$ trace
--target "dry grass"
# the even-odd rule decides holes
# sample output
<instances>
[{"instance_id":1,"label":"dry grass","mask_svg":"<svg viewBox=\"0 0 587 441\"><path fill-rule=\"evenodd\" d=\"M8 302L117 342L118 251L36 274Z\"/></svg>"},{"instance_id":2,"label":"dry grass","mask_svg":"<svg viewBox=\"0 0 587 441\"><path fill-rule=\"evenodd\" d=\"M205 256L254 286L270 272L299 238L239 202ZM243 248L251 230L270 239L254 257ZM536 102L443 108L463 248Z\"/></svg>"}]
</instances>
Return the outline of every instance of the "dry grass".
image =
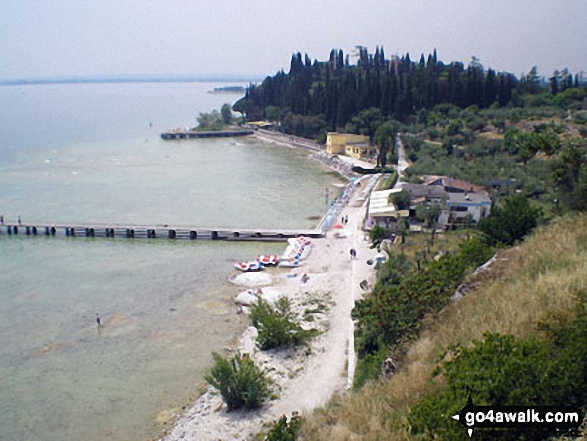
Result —
<instances>
[{"instance_id":1,"label":"dry grass","mask_svg":"<svg viewBox=\"0 0 587 441\"><path fill-rule=\"evenodd\" d=\"M446 354L447 347L457 344L468 345L474 340L480 340L487 331L509 333L522 337L538 332L538 324L547 320L552 315L570 314L576 302L576 292L587 289L587 215L562 218L545 228L540 229L522 246L501 252L491 269L476 276L483 282L476 290L445 308L437 319L430 318L424 331L418 339L411 344L398 373L390 380L367 385L357 393L335 398L328 406L309 417L303 429L304 439L336 441L349 440L412 440L406 419L410 406L416 403L420 396L442 385L442 378L431 381L431 373Z\"/></svg>"}]
</instances>

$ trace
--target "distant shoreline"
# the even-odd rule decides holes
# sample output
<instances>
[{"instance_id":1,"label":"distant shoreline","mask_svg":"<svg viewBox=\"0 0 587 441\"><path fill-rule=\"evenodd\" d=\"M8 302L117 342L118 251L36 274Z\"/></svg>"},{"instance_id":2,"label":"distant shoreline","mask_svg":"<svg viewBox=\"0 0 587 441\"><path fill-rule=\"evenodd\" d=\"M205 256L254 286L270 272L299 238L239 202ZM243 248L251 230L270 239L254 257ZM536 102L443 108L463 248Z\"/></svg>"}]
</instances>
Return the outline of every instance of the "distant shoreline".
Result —
<instances>
[{"instance_id":1,"label":"distant shoreline","mask_svg":"<svg viewBox=\"0 0 587 441\"><path fill-rule=\"evenodd\" d=\"M262 76L246 75L201 75L195 74L193 75L115 75L93 76L42 78L32 78L0 79L0 86L44 85L61 84L86 84L109 83L201 83L213 83L217 82L232 83L241 83L258 82L262 81Z\"/></svg>"},{"instance_id":2,"label":"distant shoreline","mask_svg":"<svg viewBox=\"0 0 587 441\"><path fill-rule=\"evenodd\" d=\"M226 86L222 87L216 87L212 90L207 92L209 93L214 94L243 94L246 92L246 88L242 86Z\"/></svg>"}]
</instances>

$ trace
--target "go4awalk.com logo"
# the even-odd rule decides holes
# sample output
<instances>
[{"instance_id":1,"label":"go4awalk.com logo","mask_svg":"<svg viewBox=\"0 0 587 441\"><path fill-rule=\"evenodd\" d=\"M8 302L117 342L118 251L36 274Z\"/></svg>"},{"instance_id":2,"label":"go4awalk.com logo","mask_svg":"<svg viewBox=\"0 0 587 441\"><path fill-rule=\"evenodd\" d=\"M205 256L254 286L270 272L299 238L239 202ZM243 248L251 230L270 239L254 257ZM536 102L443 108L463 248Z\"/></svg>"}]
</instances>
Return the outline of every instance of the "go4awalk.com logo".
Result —
<instances>
[{"instance_id":1,"label":"go4awalk.com logo","mask_svg":"<svg viewBox=\"0 0 587 441\"><path fill-rule=\"evenodd\" d=\"M451 417L460 422L466 429L470 438L475 428L514 428L521 429L537 427L552 428L563 430L573 430L579 428L584 418L584 412L579 408L564 406L477 406L473 404L472 397L469 396L468 402L460 412Z\"/></svg>"}]
</instances>

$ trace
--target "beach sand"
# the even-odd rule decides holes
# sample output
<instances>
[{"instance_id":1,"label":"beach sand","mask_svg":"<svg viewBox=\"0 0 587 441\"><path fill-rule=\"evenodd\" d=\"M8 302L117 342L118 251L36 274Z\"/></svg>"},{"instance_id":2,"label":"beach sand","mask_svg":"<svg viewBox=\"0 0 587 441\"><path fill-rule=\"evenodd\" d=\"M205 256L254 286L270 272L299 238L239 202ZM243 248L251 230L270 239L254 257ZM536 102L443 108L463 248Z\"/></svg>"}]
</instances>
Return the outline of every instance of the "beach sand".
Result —
<instances>
[{"instance_id":1,"label":"beach sand","mask_svg":"<svg viewBox=\"0 0 587 441\"><path fill-rule=\"evenodd\" d=\"M360 186L350 184L354 189L351 198L338 214L338 223L344 215L349 217L343 229L331 229L324 238L313 240L312 251L302 267L292 269L280 268L272 271L272 287L290 300L292 308L305 328L316 327L323 332L311 342L309 351L305 348L282 350L260 351L254 345L255 328L249 328L242 336L238 346L238 352L248 352L258 365L267 370L274 383L273 392L278 398L268 401L262 409L252 412L227 412L219 394L211 387L197 400L191 408L176 421L175 425L161 440L168 441L191 440L205 441L230 440L248 440L283 415L291 416L295 412L302 414L324 404L337 392L343 392L351 386L355 364L353 324L351 318L351 311L355 301L361 298L363 292L358 285L366 279L370 286L375 282L375 267L366 263L377 255L377 250L371 248L362 228L366 207L367 193L378 177L369 175L363 179ZM323 308L323 313L313 313L311 321L307 321L308 312ZM350 249L356 249L356 258L351 258ZM310 278L304 283L301 278L305 273ZM337 237L342 230L344 237Z\"/></svg>"}]
</instances>

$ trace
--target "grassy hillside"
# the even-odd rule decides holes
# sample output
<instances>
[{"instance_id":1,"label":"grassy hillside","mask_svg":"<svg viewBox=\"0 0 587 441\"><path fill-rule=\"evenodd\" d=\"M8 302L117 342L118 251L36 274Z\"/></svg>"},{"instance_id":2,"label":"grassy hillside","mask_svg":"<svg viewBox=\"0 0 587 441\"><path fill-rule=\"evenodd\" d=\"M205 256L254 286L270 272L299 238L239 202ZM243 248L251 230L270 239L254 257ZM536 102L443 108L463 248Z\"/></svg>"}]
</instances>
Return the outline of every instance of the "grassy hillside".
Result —
<instances>
[{"instance_id":1,"label":"grassy hillside","mask_svg":"<svg viewBox=\"0 0 587 441\"><path fill-rule=\"evenodd\" d=\"M389 380L382 380L365 385L359 392L336 398L325 408L318 411L306 421L302 430L304 440L409 440L422 438L413 434L408 418L411 409L424 397L433 392L446 389L446 379L441 375L433 376L441 363L450 359L457 347L470 347L473 341L482 341L486 332L509 334L521 339L537 336L544 337L549 324L570 322L575 318L578 302L584 302L587 289L587 215L575 215L561 218L538 230L519 247L501 251L491 268L475 276L472 282L480 284L464 297L446 307L436 319L429 319L418 339L411 343L396 375ZM584 365L584 361L577 357L576 363Z\"/></svg>"}]
</instances>

